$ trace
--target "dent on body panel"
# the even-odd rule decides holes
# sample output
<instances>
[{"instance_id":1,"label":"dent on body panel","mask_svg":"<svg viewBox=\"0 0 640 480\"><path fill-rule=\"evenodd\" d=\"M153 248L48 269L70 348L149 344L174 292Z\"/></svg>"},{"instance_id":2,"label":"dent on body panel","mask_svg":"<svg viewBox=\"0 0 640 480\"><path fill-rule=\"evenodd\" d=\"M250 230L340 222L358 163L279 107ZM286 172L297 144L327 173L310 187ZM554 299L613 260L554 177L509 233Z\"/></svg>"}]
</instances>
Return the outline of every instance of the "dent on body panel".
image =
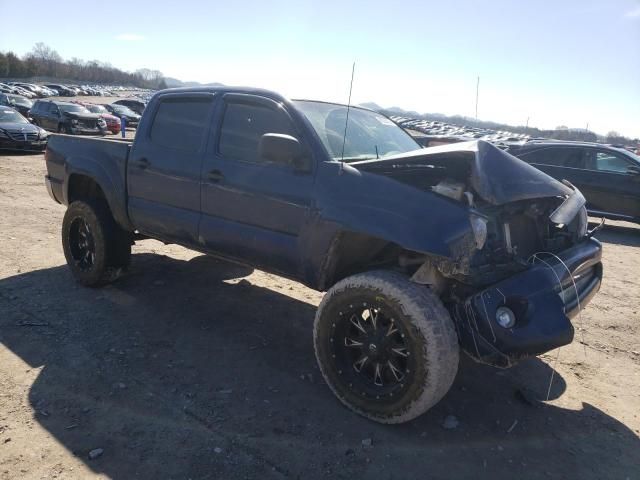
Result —
<instances>
[{"instance_id":1,"label":"dent on body panel","mask_svg":"<svg viewBox=\"0 0 640 480\"><path fill-rule=\"evenodd\" d=\"M339 165L333 169L322 169L319 184L319 209L322 219L338 225L340 230L368 235L393 243L407 250L428 254L456 261L472 253L473 236L467 207L428 191L424 191L391 178L371 172L362 172L345 164L342 174L338 171Z\"/></svg>"}]
</instances>

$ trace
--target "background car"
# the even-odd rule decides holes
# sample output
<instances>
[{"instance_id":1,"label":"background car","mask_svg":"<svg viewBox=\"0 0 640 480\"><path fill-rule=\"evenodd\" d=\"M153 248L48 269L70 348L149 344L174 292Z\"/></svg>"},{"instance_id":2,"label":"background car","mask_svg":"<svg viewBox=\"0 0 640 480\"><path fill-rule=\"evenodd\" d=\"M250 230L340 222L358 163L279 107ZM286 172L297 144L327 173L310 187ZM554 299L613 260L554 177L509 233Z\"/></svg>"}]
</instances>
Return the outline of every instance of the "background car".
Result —
<instances>
[{"instance_id":1,"label":"background car","mask_svg":"<svg viewBox=\"0 0 640 480\"><path fill-rule=\"evenodd\" d=\"M66 96L68 97L75 96L75 91L63 85L57 84L47 84L46 86L57 91L59 96Z\"/></svg>"},{"instance_id":2,"label":"background car","mask_svg":"<svg viewBox=\"0 0 640 480\"><path fill-rule=\"evenodd\" d=\"M142 115L146 106L146 105L143 101L134 99L125 99L121 100L118 100L112 103L118 105L122 105L130 109L139 115Z\"/></svg>"},{"instance_id":3,"label":"background car","mask_svg":"<svg viewBox=\"0 0 640 480\"><path fill-rule=\"evenodd\" d=\"M89 112L86 108L81 105L65 102L57 102L45 100L37 100L31 110L31 115L33 119L33 123L47 130L60 133L75 134L92 134L105 135L107 132L106 122L97 114Z\"/></svg>"},{"instance_id":4,"label":"background car","mask_svg":"<svg viewBox=\"0 0 640 480\"><path fill-rule=\"evenodd\" d=\"M76 101L73 103L77 103L82 105L88 110L92 113L98 114L102 118L105 120L107 126L107 130L115 134L119 133L121 130L121 120L117 117L109 113L109 111L102 105L85 102Z\"/></svg>"},{"instance_id":5,"label":"background car","mask_svg":"<svg viewBox=\"0 0 640 480\"><path fill-rule=\"evenodd\" d=\"M567 180L577 187L587 200L587 208L590 214L616 220L624 220L640 223L640 157L625 149L614 146L591 143L550 141L531 142L510 146L507 151L558 180Z\"/></svg>"},{"instance_id":6,"label":"background car","mask_svg":"<svg viewBox=\"0 0 640 480\"><path fill-rule=\"evenodd\" d=\"M48 137L48 133L41 128L31 124L28 120L17 111L9 107L4 106L0 106L0 149L7 149L34 150L43 150L46 146Z\"/></svg>"},{"instance_id":7,"label":"background car","mask_svg":"<svg viewBox=\"0 0 640 480\"><path fill-rule=\"evenodd\" d=\"M29 112L33 105L33 102L29 99L25 97L19 95L6 93L2 93L0 96L0 105L10 107L16 110L21 114L27 118L29 118Z\"/></svg>"},{"instance_id":8,"label":"background car","mask_svg":"<svg viewBox=\"0 0 640 480\"><path fill-rule=\"evenodd\" d=\"M119 118L125 118L127 126L132 127L137 127L140 120L141 116L136 113L127 107L122 105L116 104L102 104L110 113Z\"/></svg>"}]
</instances>

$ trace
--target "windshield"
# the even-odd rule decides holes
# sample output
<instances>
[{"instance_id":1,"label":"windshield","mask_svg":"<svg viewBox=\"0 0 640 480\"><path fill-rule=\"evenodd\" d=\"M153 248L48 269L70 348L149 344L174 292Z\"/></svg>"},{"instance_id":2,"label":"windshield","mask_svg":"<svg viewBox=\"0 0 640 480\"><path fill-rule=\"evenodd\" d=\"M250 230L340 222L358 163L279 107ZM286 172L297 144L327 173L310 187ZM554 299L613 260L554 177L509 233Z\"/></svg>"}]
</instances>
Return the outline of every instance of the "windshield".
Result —
<instances>
[{"instance_id":1,"label":"windshield","mask_svg":"<svg viewBox=\"0 0 640 480\"><path fill-rule=\"evenodd\" d=\"M392 155L416 150L422 148L407 133L386 117L371 111L352 107L349 111L349 119L346 137L343 143L347 110L347 106L327 103L300 100L293 102L296 106L307 118L320 138L330 156L335 160L341 160L344 142L344 161L352 161L381 158Z\"/></svg>"},{"instance_id":2,"label":"windshield","mask_svg":"<svg viewBox=\"0 0 640 480\"><path fill-rule=\"evenodd\" d=\"M59 109L64 112L72 112L87 113L91 113L83 106L79 105L59 104Z\"/></svg>"},{"instance_id":3,"label":"windshield","mask_svg":"<svg viewBox=\"0 0 640 480\"><path fill-rule=\"evenodd\" d=\"M122 105L112 104L113 109L118 113L128 115L136 115L135 112L134 112L127 107Z\"/></svg>"},{"instance_id":4,"label":"windshield","mask_svg":"<svg viewBox=\"0 0 640 480\"><path fill-rule=\"evenodd\" d=\"M108 112L105 107L104 107L100 105L89 105L91 106L87 106L88 110L92 112L93 113L108 113Z\"/></svg>"},{"instance_id":5,"label":"windshield","mask_svg":"<svg viewBox=\"0 0 640 480\"><path fill-rule=\"evenodd\" d=\"M0 108L0 123L30 123L20 114L12 109L4 108Z\"/></svg>"},{"instance_id":6,"label":"windshield","mask_svg":"<svg viewBox=\"0 0 640 480\"><path fill-rule=\"evenodd\" d=\"M627 149L623 149L620 151L624 152L624 154L630 157L637 162L640 163L640 156Z\"/></svg>"},{"instance_id":7,"label":"windshield","mask_svg":"<svg viewBox=\"0 0 640 480\"><path fill-rule=\"evenodd\" d=\"M15 95L7 95L7 96L14 104L29 107L29 108L33 106L33 102L26 98L21 96Z\"/></svg>"}]
</instances>

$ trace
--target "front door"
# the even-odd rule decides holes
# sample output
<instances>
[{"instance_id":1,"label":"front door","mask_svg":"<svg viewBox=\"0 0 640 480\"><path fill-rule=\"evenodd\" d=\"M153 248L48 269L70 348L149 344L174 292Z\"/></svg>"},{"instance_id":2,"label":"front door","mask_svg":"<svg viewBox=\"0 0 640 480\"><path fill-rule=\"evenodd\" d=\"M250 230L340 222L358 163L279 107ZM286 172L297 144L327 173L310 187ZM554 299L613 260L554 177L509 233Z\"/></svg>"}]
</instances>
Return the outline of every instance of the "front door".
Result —
<instances>
[{"instance_id":1,"label":"front door","mask_svg":"<svg viewBox=\"0 0 640 480\"><path fill-rule=\"evenodd\" d=\"M158 99L147 114L149 119L136 134L136 139L130 153L127 168L128 192L128 211L134 225L142 232L161 239L188 245L196 244L200 209L200 177L203 155L206 147L215 97L210 93L165 94Z\"/></svg>"},{"instance_id":2,"label":"front door","mask_svg":"<svg viewBox=\"0 0 640 480\"><path fill-rule=\"evenodd\" d=\"M588 201L590 210L595 212L612 213L623 217L640 218L640 176L636 173L632 173L628 168L639 165L620 153L606 149L588 148L586 158L586 167L589 172L588 180L584 182L581 189Z\"/></svg>"},{"instance_id":3,"label":"front door","mask_svg":"<svg viewBox=\"0 0 640 480\"><path fill-rule=\"evenodd\" d=\"M270 163L259 157L258 147L261 136L267 133L279 133L291 135L302 141L302 136L281 104L262 96L238 94L227 94L217 107L216 120L217 128L202 166L202 215L199 232L201 241L209 250L295 277L300 273L300 235L312 206L315 168L308 172L297 171L293 166Z\"/></svg>"},{"instance_id":4,"label":"front door","mask_svg":"<svg viewBox=\"0 0 640 480\"><path fill-rule=\"evenodd\" d=\"M57 131L61 120L61 114L58 106L53 103L49 103L48 105L44 105L43 115L42 115L41 119L42 125L41 123L42 128L52 131Z\"/></svg>"}]
</instances>

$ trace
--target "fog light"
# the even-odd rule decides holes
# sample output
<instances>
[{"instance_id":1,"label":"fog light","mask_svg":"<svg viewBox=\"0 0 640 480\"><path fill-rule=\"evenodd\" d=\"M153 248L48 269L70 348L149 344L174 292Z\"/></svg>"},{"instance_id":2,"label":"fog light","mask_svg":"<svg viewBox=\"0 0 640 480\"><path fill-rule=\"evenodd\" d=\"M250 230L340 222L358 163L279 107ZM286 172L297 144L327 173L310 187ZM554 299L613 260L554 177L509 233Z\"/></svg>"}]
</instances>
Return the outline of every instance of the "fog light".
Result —
<instances>
[{"instance_id":1,"label":"fog light","mask_svg":"<svg viewBox=\"0 0 640 480\"><path fill-rule=\"evenodd\" d=\"M507 307L503 306L496 309L496 320L499 325L504 328L512 328L516 322L516 318L514 312Z\"/></svg>"}]
</instances>

